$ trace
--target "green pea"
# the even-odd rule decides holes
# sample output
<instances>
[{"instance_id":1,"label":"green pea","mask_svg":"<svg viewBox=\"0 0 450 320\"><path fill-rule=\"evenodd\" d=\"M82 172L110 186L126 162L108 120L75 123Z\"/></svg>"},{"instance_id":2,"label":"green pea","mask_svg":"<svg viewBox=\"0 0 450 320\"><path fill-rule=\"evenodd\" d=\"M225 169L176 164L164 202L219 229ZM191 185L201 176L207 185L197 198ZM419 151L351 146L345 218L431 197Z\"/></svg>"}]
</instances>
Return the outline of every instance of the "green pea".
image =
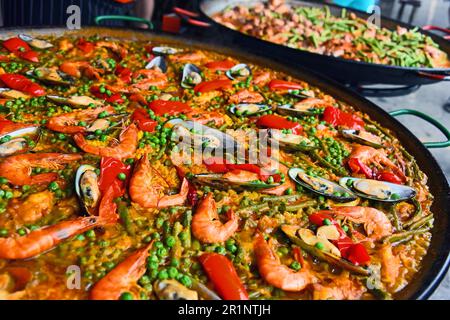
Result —
<instances>
[{"instance_id":1,"label":"green pea","mask_svg":"<svg viewBox=\"0 0 450 320\"><path fill-rule=\"evenodd\" d=\"M122 181L126 180L127 177L125 173L119 173L117 177L118 177L118 179Z\"/></svg>"},{"instance_id":2,"label":"green pea","mask_svg":"<svg viewBox=\"0 0 450 320\"><path fill-rule=\"evenodd\" d=\"M324 248L324 244L320 242L317 242L315 245L316 248L320 250L323 250Z\"/></svg>"},{"instance_id":3,"label":"green pea","mask_svg":"<svg viewBox=\"0 0 450 320\"><path fill-rule=\"evenodd\" d=\"M169 278L169 274L168 274L167 270L164 269L160 271L159 272L157 276L159 280L165 280Z\"/></svg>"},{"instance_id":4,"label":"green pea","mask_svg":"<svg viewBox=\"0 0 450 320\"><path fill-rule=\"evenodd\" d=\"M164 258L162 257L166 257L168 253L167 254L167 249L163 247L164 248L161 248L157 249L157 254L158 256Z\"/></svg>"},{"instance_id":5,"label":"green pea","mask_svg":"<svg viewBox=\"0 0 450 320\"><path fill-rule=\"evenodd\" d=\"M150 280L149 276L145 275L141 277L138 282L141 286L144 286L150 283L151 282L151 278Z\"/></svg>"},{"instance_id":6,"label":"green pea","mask_svg":"<svg viewBox=\"0 0 450 320\"><path fill-rule=\"evenodd\" d=\"M290 268L295 269L293 270L297 271L301 269L301 264L297 261L293 261L290 266Z\"/></svg>"},{"instance_id":7,"label":"green pea","mask_svg":"<svg viewBox=\"0 0 450 320\"><path fill-rule=\"evenodd\" d=\"M6 178L2 177L0 177L0 184L4 184L8 183L8 180Z\"/></svg>"},{"instance_id":8,"label":"green pea","mask_svg":"<svg viewBox=\"0 0 450 320\"><path fill-rule=\"evenodd\" d=\"M178 270L174 267L169 267L168 270L168 274L169 278L173 279L177 277L178 273Z\"/></svg>"},{"instance_id":9,"label":"green pea","mask_svg":"<svg viewBox=\"0 0 450 320\"><path fill-rule=\"evenodd\" d=\"M185 275L182 275L184 276L180 277L180 281L184 286L189 287L192 285L192 281L189 276Z\"/></svg>"},{"instance_id":10,"label":"green pea","mask_svg":"<svg viewBox=\"0 0 450 320\"><path fill-rule=\"evenodd\" d=\"M3 228L0 228L0 237L7 237L9 233L7 229Z\"/></svg>"},{"instance_id":11,"label":"green pea","mask_svg":"<svg viewBox=\"0 0 450 320\"><path fill-rule=\"evenodd\" d=\"M170 265L174 267L178 267L180 264L180 263L179 259L175 258L172 258L170 264Z\"/></svg>"},{"instance_id":12,"label":"green pea","mask_svg":"<svg viewBox=\"0 0 450 320\"><path fill-rule=\"evenodd\" d=\"M48 190L55 191L59 189L59 186L57 182L55 181L54 181L50 183L48 187L50 189Z\"/></svg>"},{"instance_id":13,"label":"green pea","mask_svg":"<svg viewBox=\"0 0 450 320\"><path fill-rule=\"evenodd\" d=\"M166 245L170 248L174 246L176 244L176 240L175 237L171 236L167 237L166 241Z\"/></svg>"},{"instance_id":14,"label":"green pea","mask_svg":"<svg viewBox=\"0 0 450 320\"><path fill-rule=\"evenodd\" d=\"M215 251L220 254L224 254L226 253L226 249L222 246L217 246L219 247L216 247Z\"/></svg>"},{"instance_id":15,"label":"green pea","mask_svg":"<svg viewBox=\"0 0 450 320\"><path fill-rule=\"evenodd\" d=\"M121 300L134 300L134 299L133 295L129 292L125 292L121 294L119 298Z\"/></svg>"},{"instance_id":16,"label":"green pea","mask_svg":"<svg viewBox=\"0 0 450 320\"><path fill-rule=\"evenodd\" d=\"M13 198L13 192L9 191L6 191L4 197L5 199L9 199Z\"/></svg>"},{"instance_id":17,"label":"green pea","mask_svg":"<svg viewBox=\"0 0 450 320\"><path fill-rule=\"evenodd\" d=\"M22 228L21 228L17 230L17 233L21 236L27 235L26 234L26 230Z\"/></svg>"},{"instance_id":18,"label":"green pea","mask_svg":"<svg viewBox=\"0 0 450 320\"><path fill-rule=\"evenodd\" d=\"M332 223L330 219L327 218L323 220L324 225L331 225Z\"/></svg>"},{"instance_id":19,"label":"green pea","mask_svg":"<svg viewBox=\"0 0 450 320\"><path fill-rule=\"evenodd\" d=\"M348 232L349 228L347 225L343 225L342 228L344 232Z\"/></svg>"}]
</instances>

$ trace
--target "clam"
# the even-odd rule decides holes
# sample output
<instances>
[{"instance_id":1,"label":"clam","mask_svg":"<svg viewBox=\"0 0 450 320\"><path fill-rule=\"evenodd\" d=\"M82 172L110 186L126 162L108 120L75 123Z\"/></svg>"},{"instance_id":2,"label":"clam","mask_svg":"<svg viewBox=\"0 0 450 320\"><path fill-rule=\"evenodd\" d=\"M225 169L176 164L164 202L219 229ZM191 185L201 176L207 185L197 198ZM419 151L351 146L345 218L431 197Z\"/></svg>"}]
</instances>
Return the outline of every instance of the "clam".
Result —
<instances>
[{"instance_id":1,"label":"clam","mask_svg":"<svg viewBox=\"0 0 450 320\"><path fill-rule=\"evenodd\" d=\"M18 37L22 40L26 42L32 47L38 49L47 49L53 47L53 43L52 45L50 42L40 39L35 38L31 36L24 34L19 34Z\"/></svg>"},{"instance_id":2,"label":"clam","mask_svg":"<svg viewBox=\"0 0 450 320\"><path fill-rule=\"evenodd\" d=\"M181 86L184 88L192 88L194 87L198 84L202 82L201 70L196 66L193 64L185 64L182 75Z\"/></svg>"},{"instance_id":3,"label":"clam","mask_svg":"<svg viewBox=\"0 0 450 320\"><path fill-rule=\"evenodd\" d=\"M4 157L19 153L25 152L33 148L37 143L39 139L40 135L40 126L31 126L23 128L1 135L0 138L0 157Z\"/></svg>"},{"instance_id":4,"label":"clam","mask_svg":"<svg viewBox=\"0 0 450 320\"><path fill-rule=\"evenodd\" d=\"M155 282L154 287L155 292L159 299L164 300L199 300L197 292L189 289L184 286L176 280L163 280Z\"/></svg>"},{"instance_id":5,"label":"clam","mask_svg":"<svg viewBox=\"0 0 450 320\"><path fill-rule=\"evenodd\" d=\"M159 55L172 55L177 53L181 50L172 47L164 46L160 46L156 47L153 47L152 50L153 53Z\"/></svg>"},{"instance_id":6,"label":"clam","mask_svg":"<svg viewBox=\"0 0 450 320\"><path fill-rule=\"evenodd\" d=\"M304 234L308 232L306 232L302 229L296 226L290 225L283 225L281 228L282 232L295 244L301 247L305 251L321 260L330 264L337 267L344 269L356 274L366 276L370 276L370 271L361 266L357 266L346 260L330 252L323 250L318 249L315 245L309 244L305 242L301 235L311 238L311 234ZM317 237L313 235L313 233L312 236Z\"/></svg>"},{"instance_id":7,"label":"clam","mask_svg":"<svg viewBox=\"0 0 450 320\"><path fill-rule=\"evenodd\" d=\"M95 173L96 168L90 165L81 165L77 170L75 176L75 191L81 204L87 213L92 215L96 209L99 203L101 197L101 193L98 184L98 180L99 178L96 172Z\"/></svg>"},{"instance_id":8,"label":"clam","mask_svg":"<svg viewBox=\"0 0 450 320\"><path fill-rule=\"evenodd\" d=\"M358 130L346 129L340 131L343 136L358 143L374 147L375 148L379 148L383 147L381 138L373 134L363 130Z\"/></svg>"},{"instance_id":9,"label":"clam","mask_svg":"<svg viewBox=\"0 0 450 320\"><path fill-rule=\"evenodd\" d=\"M292 104L288 104L277 106L277 107L276 111L280 114L285 115L289 115L298 117L308 115L313 115L317 114L317 108L311 107L311 105L301 104L302 103L298 103L293 105Z\"/></svg>"},{"instance_id":10,"label":"clam","mask_svg":"<svg viewBox=\"0 0 450 320\"><path fill-rule=\"evenodd\" d=\"M158 69L162 72L165 73L167 70L167 64L163 56L155 56L145 67L145 69Z\"/></svg>"},{"instance_id":11,"label":"clam","mask_svg":"<svg viewBox=\"0 0 450 320\"><path fill-rule=\"evenodd\" d=\"M178 118L167 121L164 126L172 129L172 135L171 137L172 141L211 149L219 149L230 150L232 151L240 147L237 141L231 136L221 131L201 124L194 121L186 121Z\"/></svg>"},{"instance_id":12,"label":"clam","mask_svg":"<svg viewBox=\"0 0 450 320\"><path fill-rule=\"evenodd\" d=\"M347 187L352 190L355 194L363 198L367 198L367 199L385 202L396 202L406 200L412 198L416 195L416 190L408 186L381 181L370 179L362 179L350 177L344 177L340 179L339 183L343 186Z\"/></svg>"},{"instance_id":13,"label":"clam","mask_svg":"<svg viewBox=\"0 0 450 320\"><path fill-rule=\"evenodd\" d=\"M88 96L77 96L65 97L54 95L47 95L47 98L52 101L58 104L61 104L70 105L71 107L80 108L91 106L99 106L103 105L103 103Z\"/></svg>"},{"instance_id":14,"label":"clam","mask_svg":"<svg viewBox=\"0 0 450 320\"><path fill-rule=\"evenodd\" d=\"M231 176L227 174L213 173L204 173L200 174L194 174L192 177L193 181L198 184L210 186L216 189L233 189L238 191L247 190L260 190L272 188L276 187L280 185L280 183L267 183L263 181L255 179L255 180L242 179L238 176L234 177L229 177Z\"/></svg>"},{"instance_id":15,"label":"clam","mask_svg":"<svg viewBox=\"0 0 450 320\"><path fill-rule=\"evenodd\" d=\"M265 112L271 109L271 106L266 105L262 104L244 103L240 103L242 104L232 105L229 109L229 111L233 114L237 116L252 116L261 113Z\"/></svg>"},{"instance_id":16,"label":"clam","mask_svg":"<svg viewBox=\"0 0 450 320\"><path fill-rule=\"evenodd\" d=\"M225 74L228 78L232 80L244 80L249 77L252 73L250 68L248 65L244 64L238 64L227 70Z\"/></svg>"},{"instance_id":17,"label":"clam","mask_svg":"<svg viewBox=\"0 0 450 320\"><path fill-rule=\"evenodd\" d=\"M33 70L27 71L26 75L39 80L45 83L53 85L59 85L68 86L72 85L75 81L73 77L63 72L56 69L48 68L44 67L40 67Z\"/></svg>"},{"instance_id":18,"label":"clam","mask_svg":"<svg viewBox=\"0 0 450 320\"><path fill-rule=\"evenodd\" d=\"M357 197L352 191L336 183L330 181L326 179L309 175L301 168L291 168L288 172L289 177L297 183L306 188L314 192L337 201L346 202L355 200Z\"/></svg>"},{"instance_id":19,"label":"clam","mask_svg":"<svg viewBox=\"0 0 450 320\"><path fill-rule=\"evenodd\" d=\"M291 150L296 151L308 151L318 148L311 140L306 137L300 135L289 133L283 132L283 130L273 129L267 129L268 133L271 139L277 143L283 149Z\"/></svg>"},{"instance_id":20,"label":"clam","mask_svg":"<svg viewBox=\"0 0 450 320\"><path fill-rule=\"evenodd\" d=\"M21 92L22 91L15 90L8 88L0 88L0 96L7 99L20 99L18 98L28 99L29 97L29 96Z\"/></svg>"}]
</instances>

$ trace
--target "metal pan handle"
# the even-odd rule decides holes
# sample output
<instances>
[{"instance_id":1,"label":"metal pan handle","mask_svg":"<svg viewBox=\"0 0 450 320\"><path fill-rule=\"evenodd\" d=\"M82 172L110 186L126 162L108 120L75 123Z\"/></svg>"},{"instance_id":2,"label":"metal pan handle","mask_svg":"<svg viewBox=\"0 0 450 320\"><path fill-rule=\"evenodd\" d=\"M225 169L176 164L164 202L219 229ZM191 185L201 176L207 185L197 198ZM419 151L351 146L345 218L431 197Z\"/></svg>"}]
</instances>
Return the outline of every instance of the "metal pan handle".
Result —
<instances>
[{"instance_id":1,"label":"metal pan handle","mask_svg":"<svg viewBox=\"0 0 450 320\"><path fill-rule=\"evenodd\" d=\"M175 7L172 8L172 11L182 18L183 20L193 26L206 28L211 27L211 24L207 22L201 20L195 19L193 18L198 18L201 14L191 11L181 8L175 6Z\"/></svg>"},{"instance_id":2,"label":"metal pan handle","mask_svg":"<svg viewBox=\"0 0 450 320\"><path fill-rule=\"evenodd\" d=\"M450 133L448 129L442 124L435 119L428 115L413 109L399 109L388 113L392 116L407 115L413 115L418 117L424 120L433 125L437 128L444 134L448 141L436 142L428 142L422 143L428 148L445 148L450 146Z\"/></svg>"},{"instance_id":3,"label":"metal pan handle","mask_svg":"<svg viewBox=\"0 0 450 320\"><path fill-rule=\"evenodd\" d=\"M419 71L418 70L417 75L431 79L435 80L444 81L450 81L450 75L447 73L446 72L442 73L435 73Z\"/></svg>"},{"instance_id":4,"label":"metal pan handle","mask_svg":"<svg viewBox=\"0 0 450 320\"><path fill-rule=\"evenodd\" d=\"M134 22L146 24L151 31L154 27L151 21L141 18L132 16L116 15L100 15L102 16L97 16L95 19L95 23L96 25L100 25L101 21L110 20L118 20Z\"/></svg>"},{"instance_id":5,"label":"metal pan handle","mask_svg":"<svg viewBox=\"0 0 450 320\"><path fill-rule=\"evenodd\" d=\"M427 26L423 26L422 29L425 30L429 31L434 30L442 32L448 34L448 35L443 37L444 39L449 40L450 40L450 29L447 29L442 27L431 25L425 25Z\"/></svg>"}]
</instances>

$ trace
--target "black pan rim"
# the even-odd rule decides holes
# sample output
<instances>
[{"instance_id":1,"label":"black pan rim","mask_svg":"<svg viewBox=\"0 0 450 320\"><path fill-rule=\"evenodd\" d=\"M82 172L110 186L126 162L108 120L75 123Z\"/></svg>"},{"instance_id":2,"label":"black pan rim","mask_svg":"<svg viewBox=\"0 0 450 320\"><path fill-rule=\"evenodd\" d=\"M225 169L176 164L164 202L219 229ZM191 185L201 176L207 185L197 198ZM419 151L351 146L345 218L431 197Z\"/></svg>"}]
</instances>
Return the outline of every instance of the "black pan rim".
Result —
<instances>
[{"instance_id":1,"label":"black pan rim","mask_svg":"<svg viewBox=\"0 0 450 320\"><path fill-rule=\"evenodd\" d=\"M412 141L412 146L420 150L412 154L417 160L419 152L425 155L431 169L429 172L425 172L429 178L428 186L438 189L434 194L435 198L433 206L432 210L436 217L440 216L448 218L450 214L450 187L445 175L432 154L413 133L395 118L372 102L366 99L354 91L327 77L315 73L302 67L293 68L276 61L271 60L270 58L248 53L241 49L229 48L210 43L206 43L200 39L176 36L158 32L151 32L140 29L136 29L116 27L89 27L78 30L71 30L52 27L14 29L10 28L0 30L0 39L3 31L12 32L27 32L31 34L42 32L54 32L78 35L83 32L96 31L117 31L159 41L163 41L184 46L188 45L197 48L237 57L245 61L250 61L259 65L265 65L272 69L277 70L310 83L339 100L344 101L359 110L363 104L367 110L362 110L379 123L378 117L389 121L391 125L387 127L395 126L395 130L391 129L402 143L408 139ZM397 294L400 294L413 285L417 287L406 299L413 299L422 300L426 299L432 294L443 278L450 266L450 224L447 220L445 232L439 236L444 237L438 249L433 246L437 224L434 225L432 241L425 257L424 261L433 254L435 259L424 274L423 267L419 270L413 280ZM130 35L128 34L126 39L130 39ZM123 38L120 34L117 38ZM422 283L416 283L421 279ZM354 100L357 104L349 100ZM441 209L441 212L435 209Z\"/></svg>"}]
</instances>

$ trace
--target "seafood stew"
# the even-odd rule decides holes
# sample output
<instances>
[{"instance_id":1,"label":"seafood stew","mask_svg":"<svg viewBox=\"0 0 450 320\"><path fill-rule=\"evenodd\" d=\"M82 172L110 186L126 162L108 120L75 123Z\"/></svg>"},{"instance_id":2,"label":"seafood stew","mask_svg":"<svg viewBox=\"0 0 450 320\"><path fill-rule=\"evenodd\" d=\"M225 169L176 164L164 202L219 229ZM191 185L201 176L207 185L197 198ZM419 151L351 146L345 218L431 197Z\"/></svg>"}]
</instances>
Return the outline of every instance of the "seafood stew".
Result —
<instances>
[{"instance_id":1,"label":"seafood stew","mask_svg":"<svg viewBox=\"0 0 450 320\"><path fill-rule=\"evenodd\" d=\"M2 194L0 221L0 253L1 297L12 299L357 299L390 298L407 285L419 270L431 238L433 215L430 211L432 200L425 175L391 132L350 106L299 80L269 69L210 52L151 42L131 42L95 37L81 38L67 37L38 39L52 45L44 49L33 48L1 51L8 58L1 63L2 101L0 178ZM250 149L252 132L269 143L263 151L269 157L253 162L235 156L235 149ZM81 290L73 290L66 285L76 265L81 269ZM200 162L187 158L185 152L199 149L204 156ZM37 53L33 61L26 60L28 50ZM220 280L227 273L227 282Z\"/></svg>"}]
</instances>

